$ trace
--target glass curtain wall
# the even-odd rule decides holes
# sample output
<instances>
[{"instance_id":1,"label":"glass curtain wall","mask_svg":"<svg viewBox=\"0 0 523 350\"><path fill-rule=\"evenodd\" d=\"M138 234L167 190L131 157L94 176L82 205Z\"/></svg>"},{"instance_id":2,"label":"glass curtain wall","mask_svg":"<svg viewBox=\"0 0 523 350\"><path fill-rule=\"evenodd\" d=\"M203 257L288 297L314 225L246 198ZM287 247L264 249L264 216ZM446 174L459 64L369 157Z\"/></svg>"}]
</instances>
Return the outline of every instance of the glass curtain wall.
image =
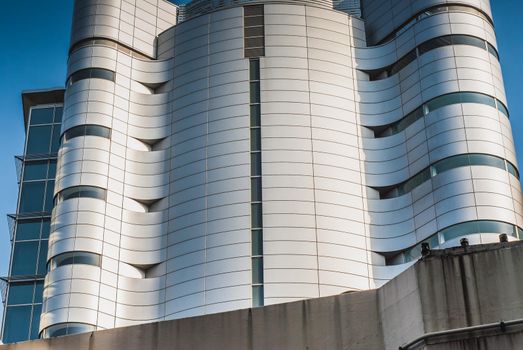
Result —
<instances>
[{"instance_id":1,"label":"glass curtain wall","mask_svg":"<svg viewBox=\"0 0 523 350\"><path fill-rule=\"evenodd\" d=\"M46 271L46 265L51 212L53 207L53 196L56 167L56 159L59 145L62 115L63 109L62 105L32 106L28 120L26 134L26 142L24 155L16 159L21 162L21 172L19 180L19 198L17 214L9 216L14 222L12 237L12 258L8 277L3 278L7 285L7 294L4 301L5 306L2 336L2 342L7 343L23 341L38 338L39 323L42 305L43 284Z\"/></svg>"}]
</instances>

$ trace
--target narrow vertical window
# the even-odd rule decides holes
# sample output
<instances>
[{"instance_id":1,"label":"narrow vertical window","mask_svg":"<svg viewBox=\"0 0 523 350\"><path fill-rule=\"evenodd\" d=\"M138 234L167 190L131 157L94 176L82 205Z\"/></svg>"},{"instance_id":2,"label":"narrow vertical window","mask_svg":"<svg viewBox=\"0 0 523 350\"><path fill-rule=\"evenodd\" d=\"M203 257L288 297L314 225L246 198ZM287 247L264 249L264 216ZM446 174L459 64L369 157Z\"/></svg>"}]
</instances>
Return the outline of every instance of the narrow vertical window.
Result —
<instances>
[{"instance_id":1,"label":"narrow vertical window","mask_svg":"<svg viewBox=\"0 0 523 350\"><path fill-rule=\"evenodd\" d=\"M265 46L264 39L264 9L263 5L250 5L248 6L244 6L244 56L248 58L264 56L265 52L264 51Z\"/></svg>"},{"instance_id":2,"label":"narrow vertical window","mask_svg":"<svg viewBox=\"0 0 523 350\"><path fill-rule=\"evenodd\" d=\"M261 125L260 84L260 62L258 58L251 58L249 61L250 111L250 136L251 168L251 235L252 257L252 303L253 307L264 306L263 276L264 272L263 265L263 220L262 197L262 148ZM259 14L259 8L263 10L263 6L249 6L244 13L252 13Z\"/></svg>"}]
</instances>

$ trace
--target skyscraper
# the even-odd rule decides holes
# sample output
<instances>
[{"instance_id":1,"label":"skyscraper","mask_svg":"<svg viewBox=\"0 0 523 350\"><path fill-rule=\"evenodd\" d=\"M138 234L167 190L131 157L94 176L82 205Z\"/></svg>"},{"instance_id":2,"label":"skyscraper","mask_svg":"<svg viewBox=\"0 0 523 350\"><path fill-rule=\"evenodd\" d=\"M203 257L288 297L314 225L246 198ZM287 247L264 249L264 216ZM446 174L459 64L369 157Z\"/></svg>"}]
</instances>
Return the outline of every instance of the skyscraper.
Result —
<instances>
[{"instance_id":1,"label":"skyscraper","mask_svg":"<svg viewBox=\"0 0 523 350\"><path fill-rule=\"evenodd\" d=\"M409 266L419 256L422 242L434 247L452 246L465 236L472 243L497 241L499 233L506 233L512 241L522 236L521 191L489 1L471 0L449 4L445 1L379 0L345 1L196 1L180 6L161 0L81 0L75 5L54 200L40 331L46 337L291 301L379 287Z\"/></svg>"}]
</instances>

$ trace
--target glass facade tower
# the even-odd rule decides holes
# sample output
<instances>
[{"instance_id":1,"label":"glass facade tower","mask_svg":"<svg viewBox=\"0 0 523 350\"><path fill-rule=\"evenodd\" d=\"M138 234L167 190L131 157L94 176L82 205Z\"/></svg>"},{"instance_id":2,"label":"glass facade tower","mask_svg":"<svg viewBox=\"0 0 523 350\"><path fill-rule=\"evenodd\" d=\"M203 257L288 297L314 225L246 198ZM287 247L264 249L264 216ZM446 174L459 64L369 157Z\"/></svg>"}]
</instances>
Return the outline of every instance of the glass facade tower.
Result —
<instances>
[{"instance_id":1,"label":"glass facade tower","mask_svg":"<svg viewBox=\"0 0 523 350\"><path fill-rule=\"evenodd\" d=\"M9 275L3 279L6 284L4 301L5 307L2 341L8 343L38 338L47 256L51 214L53 206L53 197L56 163L63 109L63 89L37 92L28 92L23 94L24 108L28 112L25 119L26 139L24 155L16 157L19 185L19 197L17 213L8 216L10 223L12 248Z\"/></svg>"}]
</instances>

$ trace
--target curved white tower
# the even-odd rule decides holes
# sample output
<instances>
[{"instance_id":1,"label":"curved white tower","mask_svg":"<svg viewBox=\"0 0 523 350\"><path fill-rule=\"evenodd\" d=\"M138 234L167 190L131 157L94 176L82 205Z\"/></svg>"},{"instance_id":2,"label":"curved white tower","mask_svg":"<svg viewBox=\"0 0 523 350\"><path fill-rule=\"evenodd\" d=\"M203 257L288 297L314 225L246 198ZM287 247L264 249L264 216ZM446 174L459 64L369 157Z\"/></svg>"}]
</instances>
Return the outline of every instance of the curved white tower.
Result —
<instances>
[{"instance_id":1,"label":"curved white tower","mask_svg":"<svg viewBox=\"0 0 523 350\"><path fill-rule=\"evenodd\" d=\"M431 247L455 245L464 236L472 243L496 241L501 232L516 240L523 226L520 185L493 26L488 1L416 1L362 0L363 21L340 10L349 11L337 2L304 0L241 2L194 1L180 8L163 0L86 0L76 1L55 196L40 331L46 337L230 310L373 288L391 279L419 256L421 242L429 242Z\"/></svg>"}]
</instances>

